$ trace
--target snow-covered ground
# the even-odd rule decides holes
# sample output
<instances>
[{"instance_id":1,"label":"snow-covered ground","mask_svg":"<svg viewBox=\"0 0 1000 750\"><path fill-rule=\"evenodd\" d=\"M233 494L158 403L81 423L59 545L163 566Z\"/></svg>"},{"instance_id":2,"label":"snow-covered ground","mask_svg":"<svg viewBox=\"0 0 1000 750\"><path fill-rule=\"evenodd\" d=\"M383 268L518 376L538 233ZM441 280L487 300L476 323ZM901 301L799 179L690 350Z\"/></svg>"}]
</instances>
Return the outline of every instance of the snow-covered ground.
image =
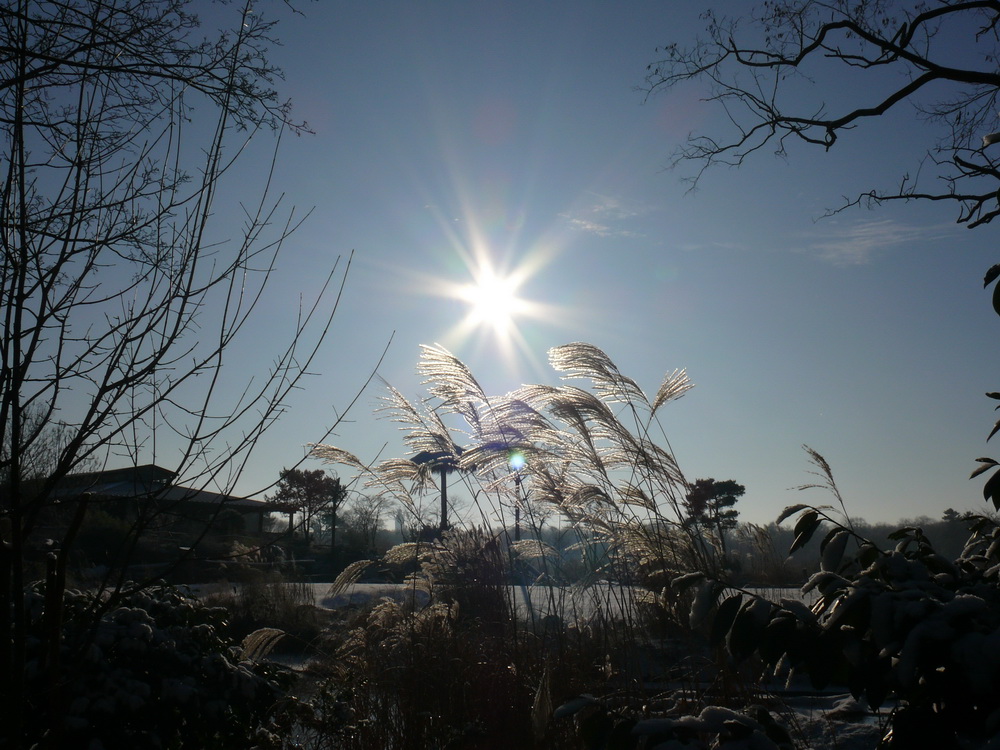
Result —
<instances>
[{"instance_id":1,"label":"snow-covered ground","mask_svg":"<svg viewBox=\"0 0 1000 750\"><path fill-rule=\"evenodd\" d=\"M804 741L813 750L832 748L839 750L871 750L876 747L882 731L872 713L846 693L812 693L805 689L791 693L776 695L784 707L779 713L778 720L787 727L797 741ZM606 586L585 588L511 587L521 616L543 617L548 614L558 614L566 619L593 615L598 608L621 612L629 603L625 600L635 592L624 592L621 587ZM423 590L396 584L369 584L354 584L335 596L329 596L329 584L312 584L318 606L333 610L357 606L385 597L400 601L413 596L417 602L426 602L429 597ZM798 589L772 589L759 592L774 599L799 597Z\"/></svg>"},{"instance_id":2,"label":"snow-covered ground","mask_svg":"<svg viewBox=\"0 0 1000 750\"><path fill-rule=\"evenodd\" d=\"M802 737L813 750L825 750L830 747L839 750L873 750L877 745L882 733L877 721L867 709L847 693L792 696L780 696L788 712L780 717L789 727L794 737Z\"/></svg>"},{"instance_id":3,"label":"snow-covered ground","mask_svg":"<svg viewBox=\"0 0 1000 750\"><path fill-rule=\"evenodd\" d=\"M775 696L784 708L774 712L779 722L788 728L798 747L803 741L812 750L871 750L876 747L882 732L872 714L845 692L810 692L805 685L801 690L779 693ZM593 587L510 587L520 614L527 619L556 614L566 620L590 617L600 609L612 613L619 613L631 606L628 597L635 595L636 591L622 587L605 585ZM329 583L310 584L317 607L328 610L338 610L365 605L383 598L403 601L411 597L419 604L425 604L429 599L427 592L413 586L383 583L358 583L347 587L341 592L331 595ZM760 593L774 599L798 597L798 589L775 589ZM230 589L231 584L196 586L198 593L207 594Z\"/></svg>"}]
</instances>

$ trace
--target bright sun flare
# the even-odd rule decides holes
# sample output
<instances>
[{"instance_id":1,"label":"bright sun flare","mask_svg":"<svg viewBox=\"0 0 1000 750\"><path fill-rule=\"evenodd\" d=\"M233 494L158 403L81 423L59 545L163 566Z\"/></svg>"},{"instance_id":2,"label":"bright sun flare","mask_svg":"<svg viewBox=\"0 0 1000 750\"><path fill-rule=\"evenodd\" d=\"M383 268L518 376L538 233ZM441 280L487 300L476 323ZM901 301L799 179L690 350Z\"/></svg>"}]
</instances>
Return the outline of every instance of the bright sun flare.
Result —
<instances>
[{"instance_id":1,"label":"bright sun flare","mask_svg":"<svg viewBox=\"0 0 1000 750\"><path fill-rule=\"evenodd\" d=\"M499 247L491 245L472 211L459 224L459 231L449 222L441 224L451 240L449 257L461 263L453 263L448 274L437 274L420 277L418 286L430 294L458 302L461 308L449 329L437 336L445 346L460 349L466 356L471 352L490 356L497 364L514 369L524 362L539 373L545 371L537 356L538 346L527 337L537 334L536 325L561 326L569 319L566 309L554 304L533 300L524 296L529 289L538 285L528 283L562 251L563 243L547 235L525 243L516 253L513 248L515 236ZM457 274L465 278L450 280L444 276Z\"/></svg>"},{"instance_id":2,"label":"bright sun flare","mask_svg":"<svg viewBox=\"0 0 1000 750\"><path fill-rule=\"evenodd\" d=\"M514 318L526 305L517 295L518 283L510 277L501 277L490 271L482 273L475 284L467 285L462 291L462 297L470 304L469 319L474 326L487 326L499 333L507 332L513 324Z\"/></svg>"}]
</instances>

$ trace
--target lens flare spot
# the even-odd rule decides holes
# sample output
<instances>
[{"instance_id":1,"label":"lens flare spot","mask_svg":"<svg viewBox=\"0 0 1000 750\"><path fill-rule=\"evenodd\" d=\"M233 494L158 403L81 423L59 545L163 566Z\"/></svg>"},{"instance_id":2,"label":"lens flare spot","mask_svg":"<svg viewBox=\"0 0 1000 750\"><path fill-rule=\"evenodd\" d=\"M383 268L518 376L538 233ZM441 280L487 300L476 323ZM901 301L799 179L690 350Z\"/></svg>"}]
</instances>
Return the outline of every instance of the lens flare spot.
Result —
<instances>
[{"instance_id":1,"label":"lens flare spot","mask_svg":"<svg viewBox=\"0 0 1000 750\"><path fill-rule=\"evenodd\" d=\"M526 464L526 458L522 451L518 450L513 450L509 452L508 459L508 464L513 471L520 471Z\"/></svg>"}]
</instances>

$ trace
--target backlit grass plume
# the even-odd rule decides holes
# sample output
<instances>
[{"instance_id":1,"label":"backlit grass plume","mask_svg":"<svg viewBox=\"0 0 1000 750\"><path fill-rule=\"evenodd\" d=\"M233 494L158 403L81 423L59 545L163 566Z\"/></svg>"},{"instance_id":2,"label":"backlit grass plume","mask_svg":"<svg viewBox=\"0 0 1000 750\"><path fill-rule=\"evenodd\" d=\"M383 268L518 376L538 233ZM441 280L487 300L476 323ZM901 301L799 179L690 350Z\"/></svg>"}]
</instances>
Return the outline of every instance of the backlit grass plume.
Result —
<instances>
[{"instance_id":1,"label":"backlit grass plume","mask_svg":"<svg viewBox=\"0 0 1000 750\"><path fill-rule=\"evenodd\" d=\"M488 396L468 366L441 346L423 346L418 368L429 396L416 404L390 385L379 412L400 426L408 451L432 454L450 462L472 497L483 526L503 529L517 513L530 529L534 516L563 518L580 530L580 540L599 550L605 575L622 581L644 572L672 573L693 570L715 572L719 562L708 545L685 524L684 498L689 487L656 418L661 408L685 394L693 385L680 369L667 374L651 399L636 381L622 373L606 353L592 344L572 343L550 349L549 362L562 380L576 383L526 385L506 394ZM313 455L359 469L367 485L398 498L413 514L421 514L421 496L437 487L433 465L399 457L368 467L338 447L314 445Z\"/></svg>"}]
</instances>

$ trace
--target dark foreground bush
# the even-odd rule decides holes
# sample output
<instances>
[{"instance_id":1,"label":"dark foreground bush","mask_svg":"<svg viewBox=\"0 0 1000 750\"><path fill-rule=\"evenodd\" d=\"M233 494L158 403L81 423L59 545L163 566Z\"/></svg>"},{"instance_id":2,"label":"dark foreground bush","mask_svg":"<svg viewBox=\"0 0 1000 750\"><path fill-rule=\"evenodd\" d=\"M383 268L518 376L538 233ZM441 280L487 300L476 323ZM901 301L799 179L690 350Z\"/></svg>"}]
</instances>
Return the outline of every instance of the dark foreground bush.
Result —
<instances>
[{"instance_id":1,"label":"dark foreground bush","mask_svg":"<svg viewBox=\"0 0 1000 750\"><path fill-rule=\"evenodd\" d=\"M290 672L274 664L244 660L239 645L225 634L225 610L208 607L170 587L155 587L129 595L111 607L93 594L67 590L64 598L61 644L57 663L46 663L43 634L47 629L44 586L35 583L25 591L25 605L35 637L28 638L25 683L31 712L24 724L23 747L100 748L266 748L279 746L279 735L275 732L279 700L290 683Z\"/></svg>"},{"instance_id":2,"label":"dark foreground bush","mask_svg":"<svg viewBox=\"0 0 1000 750\"><path fill-rule=\"evenodd\" d=\"M794 550L821 528L829 528L821 544L822 564L802 590L818 597L810 608L797 601L769 602L759 597L726 590L719 581L702 580L691 615L696 622L711 622L712 637L738 662L754 657L777 677L806 676L816 688L840 684L874 710L889 707L890 717L883 747L898 750L994 746L1000 736L1000 546L1000 523L987 516L969 517L970 535L964 553L954 561L940 555L920 528L905 527L892 534L893 548L881 548L831 516L825 507L799 505L786 509L783 517L796 516Z\"/></svg>"}]
</instances>

